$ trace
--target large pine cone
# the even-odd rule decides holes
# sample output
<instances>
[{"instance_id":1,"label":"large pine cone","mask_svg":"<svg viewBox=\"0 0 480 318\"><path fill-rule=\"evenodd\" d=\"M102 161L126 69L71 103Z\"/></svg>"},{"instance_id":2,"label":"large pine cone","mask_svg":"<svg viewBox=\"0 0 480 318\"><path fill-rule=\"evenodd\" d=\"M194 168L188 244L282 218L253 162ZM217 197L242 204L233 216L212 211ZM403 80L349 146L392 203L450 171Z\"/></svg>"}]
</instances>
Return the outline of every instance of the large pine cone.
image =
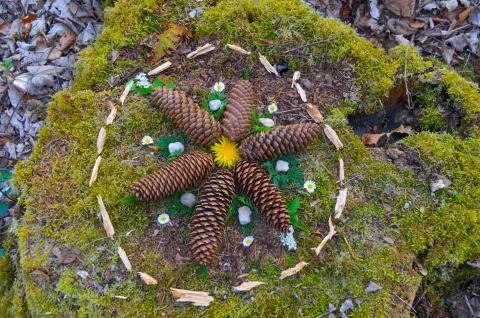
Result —
<instances>
[{"instance_id":1,"label":"large pine cone","mask_svg":"<svg viewBox=\"0 0 480 318\"><path fill-rule=\"evenodd\" d=\"M153 199L162 199L171 195L179 191L187 189L192 187L205 178L208 173L210 172L214 165L212 156L207 153L199 151L192 151L181 156L152 174L140 180L133 189L134 194L138 200Z\"/></svg>"},{"instance_id":2,"label":"large pine cone","mask_svg":"<svg viewBox=\"0 0 480 318\"><path fill-rule=\"evenodd\" d=\"M309 143L316 138L320 130L320 126L313 123L306 123L302 124L294 124L285 126L281 126L271 131L254 134L243 140L240 146L240 150L250 159L254 160L263 161L285 154L302 152L306 150Z\"/></svg>"},{"instance_id":3,"label":"large pine cone","mask_svg":"<svg viewBox=\"0 0 480 318\"><path fill-rule=\"evenodd\" d=\"M246 195L250 198L257 208L266 218L267 222L275 227L275 229L281 232L288 232L289 228L291 224L289 214L284 201L280 193L275 186L270 180L267 173L263 170L256 166L254 162L245 159L238 162L234 170L236 184L240 186Z\"/></svg>"},{"instance_id":4,"label":"large pine cone","mask_svg":"<svg viewBox=\"0 0 480 318\"><path fill-rule=\"evenodd\" d=\"M203 109L194 102L191 98L187 97L184 93L163 87L159 87L152 95L153 100L156 106L170 118L171 118L176 125L187 133L188 136L196 143L206 146L210 145L220 138L222 131L220 124Z\"/></svg>"},{"instance_id":5,"label":"large pine cone","mask_svg":"<svg viewBox=\"0 0 480 318\"><path fill-rule=\"evenodd\" d=\"M192 238L190 249L194 259L201 264L205 265L209 263L216 254L218 249L219 244L224 232L224 222L235 191L234 178L232 172L225 170L220 170L211 176L199 194L199 201L195 208L195 213L191 222Z\"/></svg>"},{"instance_id":6,"label":"large pine cone","mask_svg":"<svg viewBox=\"0 0 480 318\"><path fill-rule=\"evenodd\" d=\"M229 102L223 115L222 122L222 127L225 134L231 141L241 141L249 132L252 116L252 111L254 100L252 85L249 81L241 80L235 83L229 95Z\"/></svg>"}]
</instances>

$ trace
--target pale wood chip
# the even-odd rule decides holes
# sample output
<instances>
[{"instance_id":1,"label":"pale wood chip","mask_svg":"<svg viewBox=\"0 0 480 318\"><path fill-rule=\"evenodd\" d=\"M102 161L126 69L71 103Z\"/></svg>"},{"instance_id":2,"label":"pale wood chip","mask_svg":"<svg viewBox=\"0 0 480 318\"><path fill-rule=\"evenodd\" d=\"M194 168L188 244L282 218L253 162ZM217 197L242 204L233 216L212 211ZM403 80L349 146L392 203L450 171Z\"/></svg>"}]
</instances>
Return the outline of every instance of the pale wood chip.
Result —
<instances>
[{"instance_id":1,"label":"pale wood chip","mask_svg":"<svg viewBox=\"0 0 480 318\"><path fill-rule=\"evenodd\" d=\"M114 228L111 222L110 218L103 201L102 197L99 195L97 195L97 199L100 210L100 212L102 219L104 228L106 233L109 238L113 239L113 237L115 233Z\"/></svg>"},{"instance_id":2,"label":"pale wood chip","mask_svg":"<svg viewBox=\"0 0 480 318\"><path fill-rule=\"evenodd\" d=\"M105 122L106 125L111 125L115 119L116 117L117 112L117 108L112 103L111 108L111 110Z\"/></svg>"},{"instance_id":3,"label":"pale wood chip","mask_svg":"<svg viewBox=\"0 0 480 318\"><path fill-rule=\"evenodd\" d=\"M123 300L127 300L128 298L128 297L120 295L115 295L112 297Z\"/></svg>"},{"instance_id":4,"label":"pale wood chip","mask_svg":"<svg viewBox=\"0 0 480 318\"><path fill-rule=\"evenodd\" d=\"M249 291L254 288L264 284L266 283L259 281L246 281L248 282L244 282L238 286L233 287L234 290L240 292Z\"/></svg>"},{"instance_id":5,"label":"pale wood chip","mask_svg":"<svg viewBox=\"0 0 480 318\"><path fill-rule=\"evenodd\" d=\"M293 267L283 271L282 272L280 276L280 279L284 279L285 278L296 274L304 268L304 267L309 264L303 261L297 264Z\"/></svg>"},{"instance_id":6,"label":"pale wood chip","mask_svg":"<svg viewBox=\"0 0 480 318\"><path fill-rule=\"evenodd\" d=\"M319 255L321 251L328 241L332 239L332 238L336 233L336 231L330 216L328 221L329 227L329 233L328 233L317 247L312 249L315 251L316 255Z\"/></svg>"},{"instance_id":7,"label":"pale wood chip","mask_svg":"<svg viewBox=\"0 0 480 318\"><path fill-rule=\"evenodd\" d=\"M332 127L325 123L324 132L327 137L333 144L337 150L341 150L339 149L343 148L343 144L340 140L337 134L333 129Z\"/></svg>"},{"instance_id":8,"label":"pale wood chip","mask_svg":"<svg viewBox=\"0 0 480 318\"><path fill-rule=\"evenodd\" d=\"M227 44L227 47L241 54L248 55L252 54L251 53L251 52L246 50L239 46L231 44Z\"/></svg>"},{"instance_id":9,"label":"pale wood chip","mask_svg":"<svg viewBox=\"0 0 480 318\"><path fill-rule=\"evenodd\" d=\"M277 76L278 77L280 77L279 73L277 71L271 64L267 59L266 57L261 54L259 54L259 59L261 63L269 73L271 73Z\"/></svg>"},{"instance_id":10,"label":"pale wood chip","mask_svg":"<svg viewBox=\"0 0 480 318\"><path fill-rule=\"evenodd\" d=\"M292 82L291 87L293 88L297 82L299 80L301 75L300 71L295 71L292 78Z\"/></svg>"},{"instance_id":11,"label":"pale wood chip","mask_svg":"<svg viewBox=\"0 0 480 318\"><path fill-rule=\"evenodd\" d=\"M341 218L340 217L344 209L346 204L347 194L347 188L345 188L340 190L339 189L339 193L337 197L335 208L335 219Z\"/></svg>"},{"instance_id":12,"label":"pale wood chip","mask_svg":"<svg viewBox=\"0 0 480 318\"><path fill-rule=\"evenodd\" d=\"M132 266L130 262L126 253L122 247L118 246L118 253L124 265L128 272L132 270Z\"/></svg>"},{"instance_id":13,"label":"pale wood chip","mask_svg":"<svg viewBox=\"0 0 480 318\"><path fill-rule=\"evenodd\" d=\"M158 74L169 68L172 64L172 62L168 61L164 63L155 68L147 73L148 76L153 76Z\"/></svg>"},{"instance_id":14,"label":"pale wood chip","mask_svg":"<svg viewBox=\"0 0 480 318\"><path fill-rule=\"evenodd\" d=\"M343 186L345 177L344 170L344 162L342 158L340 158L339 161L339 182L341 186Z\"/></svg>"},{"instance_id":15,"label":"pale wood chip","mask_svg":"<svg viewBox=\"0 0 480 318\"><path fill-rule=\"evenodd\" d=\"M171 291L174 297L177 298L177 302L190 302L195 306L209 306L209 305L213 300L214 302L214 298L210 296L207 292L202 292L186 290L173 288L170 288Z\"/></svg>"},{"instance_id":16,"label":"pale wood chip","mask_svg":"<svg viewBox=\"0 0 480 318\"><path fill-rule=\"evenodd\" d=\"M101 156L98 156L95 162L94 166L92 170L91 177L89 183L90 188L96 180L97 178L100 165L102 158Z\"/></svg>"},{"instance_id":17,"label":"pale wood chip","mask_svg":"<svg viewBox=\"0 0 480 318\"><path fill-rule=\"evenodd\" d=\"M306 92L305 91L301 86L299 83L295 83L295 86L299 95L303 102L307 102Z\"/></svg>"},{"instance_id":18,"label":"pale wood chip","mask_svg":"<svg viewBox=\"0 0 480 318\"><path fill-rule=\"evenodd\" d=\"M209 43L208 43L204 45L191 52L187 55L187 58L191 59L207 53L215 49L216 49L216 47Z\"/></svg>"},{"instance_id":19,"label":"pale wood chip","mask_svg":"<svg viewBox=\"0 0 480 318\"><path fill-rule=\"evenodd\" d=\"M121 105L123 105L124 104L127 97L134 84L134 82L132 79L126 86L119 99Z\"/></svg>"},{"instance_id":20,"label":"pale wood chip","mask_svg":"<svg viewBox=\"0 0 480 318\"><path fill-rule=\"evenodd\" d=\"M106 129L103 127L102 127L99 132L97 140L97 154L100 155L103 151L104 146L106 138Z\"/></svg>"},{"instance_id":21,"label":"pale wood chip","mask_svg":"<svg viewBox=\"0 0 480 318\"><path fill-rule=\"evenodd\" d=\"M144 281L146 285L157 285L158 283L158 281L154 278L148 274L143 272L137 272L138 275L139 273L140 278Z\"/></svg>"},{"instance_id":22,"label":"pale wood chip","mask_svg":"<svg viewBox=\"0 0 480 318\"><path fill-rule=\"evenodd\" d=\"M309 102L306 106L307 112L310 116L316 123L320 123L323 122L324 118L317 106L310 103Z\"/></svg>"}]
</instances>

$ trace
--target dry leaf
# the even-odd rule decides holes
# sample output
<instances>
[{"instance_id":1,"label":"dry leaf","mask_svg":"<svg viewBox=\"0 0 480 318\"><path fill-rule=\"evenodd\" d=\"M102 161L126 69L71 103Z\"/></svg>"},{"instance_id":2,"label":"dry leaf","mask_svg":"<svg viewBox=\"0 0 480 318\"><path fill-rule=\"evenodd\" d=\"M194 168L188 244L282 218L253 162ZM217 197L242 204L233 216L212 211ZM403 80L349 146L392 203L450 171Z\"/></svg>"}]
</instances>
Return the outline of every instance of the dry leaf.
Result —
<instances>
[{"instance_id":1,"label":"dry leaf","mask_svg":"<svg viewBox=\"0 0 480 318\"><path fill-rule=\"evenodd\" d=\"M113 101L110 106L111 106L111 110L106 120L105 124L108 125L112 124L114 120L116 117L117 112L117 108L114 106Z\"/></svg>"},{"instance_id":2,"label":"dry leaf","mask_svg":"<svg viewBox=\"0 0 480 318\"><path fill-rule=\"evenodd\" d=\"M89 186L91 187L95 181L96 181L100 165L102 157L100 156L98 156L96 160L93 168L92 171L91 177L89 182Z\"/></svg>"},{"instance_id":3,"label":"dry leaf","mask_svg":"<svg viewBox=\"0 0 480 318\"><path fill-rule=\"evenodd\" d=\"M385 133L364 133L362 136L362 140L363 144L368 145L373 145L382 144L389 139L389 134ZM382 141L381 143L379 142Z\"/></svg>"},{"instance_id":4,"label":"dry leaf","mask_svg":"<svg viewBox=\"0 0 480 318\"><path fill-rule=\"evenodd\" d=\"M171 291L174 297L177 298L177 302L190 302L195 306L208 306L213 300L214 302L214 298L210 296L207 292L202 292L186 290L173 288L170 288Z\"/></svg>"},{"instance_id":5,"label":"dry leaf","mask_svg":"<svg viewBox=\"0 0 480 318\"><path fill-rule=\"evenodd\" d=\"M102 127L99 132L97 140L97 154L99 155L102 153L104 146L106 138L106 131L104 127Z\"/></svg>"},{"instance_id":6,"label":"dry leaf","mask_svg":"<svg viewBox=\"0 0 480 318\"><path fill-rule=\"evenodd\" d=\"M138 275L139 273L140 278L144 281L146 285L157 285L158 283L158 281L154 278L146 273L142 272L137 272Z\"/></svg>"},{"instance_id":7,"label":"dry leaf","mask_svg":"<svg viewBox=\"0 0 480 318\"><path fill-rule=\"evenodd\" d=\"M0 34L3 35L8 35L11 27L11 22L5 21L1 23L0 24Z\"/></svg>"},{"instance_id":8,"label":"dry leaf","mask_svg":"<svg viewBox=\"0 0 480 318\"><path fill-rule=\"evenodd\" d=\"M246 55L250 55L252 53L249 51L247 51L241 47L236 45L231 44L227 44L227 47L239 53Z\"/></svg>"},{"instance_id":9,"label":"dry leaf","mask_svg":"<svg viewBox=\"0 0 480 318\"><path fill-rule=\"evenodd\" d=\"M126 86L119 99L121 105L123 105L128 95L134 84L134 81L130 81Z\"/></svg>"},{"instance_id":10,"label":"dry leaf","mask_svg":"<svg viewBox=\"0 0 480 318\"><path fill-rule=\"evenodd\" d=\"M332 127L325 123L324 132L327 137L333 144L337 150L343 148L343 144L340 140L337 134L333 129Z\"/></svg>"},{"instance_id":11,"label":"dry leaf","mask_svg":"<svg viewBox=\"0 0 480 318\"><path fill-rule=\"evenodd\" d=\"M340 185L343 185L345 177L344 172L344 162L342 158L340 158L339 161L339 181Z\"/></svg>"},{"instance_id":12,"label":"dry leaf","mask_svg":"<svg viewBox=\"0 0 480 318\"><path fill-rule=\"evenodd\" d=\"M126 253L122 247L118 246L118 253L124 265L128 272L132 270L132 266L130 262Z\"/></svg>"},{"instance_id":13,"label":"dry leaf","mask_svg":"<svg viewBox=\"0 0 480 318\"><path fill-rule=\"evenodd\" d=\"M312 249L315 251L316 255L319 255L322 249L326 244L328 241L332 239L332 238L336 233L336 231L333 224L330 216L328 221L329 227L329 233L328 233L317 247Z\"/></svg>"},{"instance_id":14,"label":"dry leaf","mask_svg":"<svg viewBox=\"0 0 480 318\"><path fill-rule=\"evenodd\" d=\"M306 92L305 91L301 86L299 83L295 83L296 88L299 95L303 102L307 102Z\"/></svg>"},{"instance_id":15,"label":"dry leaf","mask_svg":"<svg viewBox=\"0 0 480 318\"><path fill-rule=\"evenodd\" d=\"M341 215L344 209L346 204L347 192L347 188L340 190L338 195L337 198L335 208L335 219L338 219Z\"/></svg>"},{"instance_id":16,"label":"dry leaf","mask_svg":"<svg viewBox=\"0 0 480 318\"><path fill-rule=\"evenodd\" d=\"M97 195L97 199L100 210L100 212L102 219L104 228L108 237L112 239L115 233L114 228L111 222L110 218L103 201L102 197L99 195Z\"/></svg>"},{"instance_id":17,"label":"dry leaf","mask_svg":"<svg viewBox=\"0 0 480 318\"><path fill-rule=\"evenodd\" d=\"M426 23L425 21L421 20L413 20L408 23L410 27L417 29L420 29L424 27Z\"/></svg>"},{"instance_id":18,"label":"dry leaf","mask_svg":"<svg viewBox=\"0 0 480 318\"><path fill-rule=\"evenodd\" d=\"M52 48L47 57L47 60L51 61L60 58L62 54L62 51L56 48Z\"/></svg>"},{"instance_id":19,"label":"dry leaf","mask_svg":"<svg viewBox=\"0 0 480 318\"><path fill-rule=\"evenodd\" d=\"M412 127L408 126L404 126L402 123L400 126L390 132L393 133L397 133L410 135L415 133L415 132Z\"/></svg>"},{"instance_id":20,"label":"dry leaf","mask_svg":"<svg viewBox=\"0 0 480 318\"><path fill-rule=\"evenodd\" d=\"M304 268L304 267L309 264L303 261L297 264L293 267L283 271L282 272L280 276L280 279L284 279L285 278L296 274Z\"/></svg>"},{"instance_id":21,"label":"dry leaf","mask_svg":"<svg viewBox=\"0 0 480 318\"><path fill-rule=\"evenodd\" d=\"M211 44L208 43L204 45L191 52L187 55L187 58L191 59L207 53L217 48Z\"/></svg>"},{"instance_id":22,"label":"dry leaf","mask_svg":"<svg viewBox=\"0 0 480 318\"><path fill-rule=\"evenodd\" d=\"M244 282L238 286L233 287L234 290L240 292L249 291L254 288L259 286L265 284L264 282L256 281L246 281L248 282Z\"/></svg>"},{"instance_id":23,"label":"dry leaf","mask_svg":"<svg viewBox=\"0 0 480 318\"><path fill-rule=\"evenodd\" d=\"M300 78L301 74L300 71L295 71L292 78L292 82L291 87L293 88L294 86Z\"/></svg>"},{"instance_id":24,"label":"dry leaf","mask_svg":"<svg viewBox=\"0 0 480 318\"><path fill-rule=\"evenodd\" d=\"M274 74L278 77L280 77L279 73L277 71L266 58L266 57L261 54L259 54L259 59L262 65L264 66L268 73L270 73Z\"/></svg>"},{"instance_id":25,"label":"dry leaf","mask_svg":"<svg viewBox=\"0 0 480 318\"><path fill-rule=\"evenodd\" d=\"M162 64L150 71L149 71L147 75L149 76L153 76L156 75L169 68L172 64L170 61L168 61Z\"/></svg>"},{"instance_id":26,"label":"dry leaf","mask_svg":"<svg viewBox=\"0 0 480 318\"><path fill-rule=\"evenodd\" d=\"M307 112L310 116L316 123L320 123L323 122L324 118L322 114L320 112L317 106L309 103L306 106Z\"/></svg>"},{"instance_id":27,"label":"dry leaf","mask_svg":"<svg viewBox=\"0 0 480 318\"><path fill-rule=\"evenodd\" d=\"M23 24L27 24L32 22L37 19L37 14L33 13L30 13L28 14L20 19L20 20L22 23Z\"/></svg>"},{"instance_id":28,"label":"dry leaf","mask_svg":"<svg viewBox=\"0 0 480 318\"><path fill-rule=\"evenodd\" d=\"M68 50L71 46L75 44L76 40L76 35L72 30L68 29L67 29L63 31L59 40L59 44L58 48L60 51L64 51Z\"/></svg>"},{"instance_id":29,"label":"dry leaf","mask_svg":"<svg viewBox=\"0 0 480 318\"><path fill-rule=\"evenodd\" d=\"M459 13L457 22L458 24L462 24L470 15L475 9L475 7L474 6L470 6Z\"/></svg>"}]
</instances>

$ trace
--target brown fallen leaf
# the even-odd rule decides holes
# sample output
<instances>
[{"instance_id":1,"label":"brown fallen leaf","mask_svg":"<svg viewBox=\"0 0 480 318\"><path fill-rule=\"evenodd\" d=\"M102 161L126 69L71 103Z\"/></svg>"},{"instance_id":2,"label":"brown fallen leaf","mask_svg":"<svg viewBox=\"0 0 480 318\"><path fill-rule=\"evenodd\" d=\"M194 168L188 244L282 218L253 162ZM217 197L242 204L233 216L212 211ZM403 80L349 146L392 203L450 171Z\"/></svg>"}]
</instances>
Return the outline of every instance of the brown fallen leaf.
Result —
<instances>
[{"instance_id":1,"label":"brown fallen leaf","mask_svg":"<svg viewBox=\"0 0 480 318\"><path fill-rule=\"evenodd\" d=\"M134 81L130 81L126 86L119 99L121 105L123 105L124 104L127 97L134 84Z\"/></svg>"},{"instance_id":2,"label":"brown fallen leaf","mask_svg":"<svg viewBox=\"0 0 480 318\"><path fill-rule=\"evenodd\" d=\"M76 33L69 29L67 29L63 31L59 40L59 42L58 49L63 52L64 51L68 50L71 46L75 44L76 40Z\"/></svg>"},{"instance_id":3,"label":"brown fallen leaf","mask_svg":"<svg viewBox=\"0 0 480 318\"><path fill-rule=\"evenodd\" d=\"M55 246L52 250L53 255L57 258L56 259L57 264L62 265L67 265L77 261L82 261L80 253L77 249L66 247L59 247Z\"/></svg>"},{"instance_id":4,"label":"brown fallen leaf","mask_svg":"<svg viewBox=\"0 0 480 318\"><path fill-rule=\"evenodd\" d=\"M342 147L343 149L343 144L340 140L337 134L333 129L332 127L327 124L325 124L324 131L325 134L329 140L330 140L337 150L340 150Z\"/></svg>"},{"instance_id":5,"label":"brown fallen leaf","mask_svg":"<svg viewBox=\"0 0 480 318\"><path fill-rule=\"evenodd\" d=\"M209 306L209 305L213 300L214 302L214 298L210 296L207 292L202 292L186 290L173 288L170 288L171 291L174 297L177 298L177 302L190 302L195 306Z\"/></svg>"},{"instance_id":6,"label":"brown fallen leaf","mask_svg":"<svg viewBox=\"0 0 480 318\"><path fill-rule=\"evenodd\" d=\"M25 23L23 27L22 35L24 39L27 39L29 36L30 31L32 27L32 25L29 21L29 23Z\"/></svg>"},{"instance_id":7,"label":"brown fallen leaf","mask_svg":"<svg viewBox=\"0 0 480 318\"><path fill-rule=\"evenodd\" d=\"M305 91L301 86L299 83L295 83L295 86L298 93L303 102L307 102L306 92Z\"/></svg>"},{"instance_id":8,"label":"brown fallen leaf","mask_svg":"<svg viewBox=\"0 0 480 318\"><path fill-rule=\"evenodd\" d=\"M94 166L92 170L91 177L89 183L90 188L96 180L97 178L100 165L102 158L101 156L98 156L95 162Z\"/></svg>"},{"instance_id":9,"label":"brown fallen leaf","mask_svg":"<svg viewBox=\"0 0 480 318\"><path fill-rule=\"evenodd\" d=\"M293 267L283 271L282 272L279 278L282 279L296 274L302 270L302 269L309 264L303 261L297 264Z\"/></svg>"},{"instance_id":10,"label":"brown fallen leaf","mask_svg":"<svg viewBox=\"0 0 480 318\"><path fill-rule=\"evenodd\" d=\"M323 122L324 118L317 106L313 105L314 104L307 103L306 107L307 111L307 112L310 116L316 123L320 123Z\"/></svg>"},{"instance_id":11,"label":"brown fallen leaf","mask_svg":"<svg viewBox=\"0 0 480 318\"><path fill-rule=\"evenodd\" d=\"M149 71L147 75L149 76L153 76L158 74L167 69L172 65L172 62L168 61L162 64L150 71Z\"/></svg>"},{"instance_id":12,"label":"brown fallen leaf","mask_svg":"<svg viewBox=\"0 0 480 318\"><path fill-rule=\"evenodd\" d=\"M139 273L140 278L144 281L146 285L157 285L158 283L158 281L154 278L148 274L143 272L137 272L138 275Z\"/></svg>"},{"instance_id":13,"label":"brown fallen leaf","mask_svg":"<svg viewBox=\"0 0 480 318\"><path fill-rule=\"evenodd\" d=\"M227 47L241 54L247 55L251 55L251 52L246 50L239 46L231 44L227 44Z\"/></svg>"},{"instance_id":14,"label":"brown fallen leaf","mask_svg":"<svg viewBox=\"0 0 480 318\"><path fill-rule=\"evenodd\" d=\"M124 265L128 272L132 270L132 266L130 262L126 253L122 247L118 246L118 253Z\"/></svg>"},{"instance_id":15,"label":"brown fallen leaf","mask_svg":"<svg viewBox=\"0 0 480 318\"><path fill-rule=\"evenodd\" d=\"M259 40L264 43L271 45L275 45L275 41L270 39L264 38L260 38Z\"/></svg>"},{"instance_id":16,"label":"brown fallen leaf","mask_svg":"<svg viewBox=\"0 0 480 318\"><path fill-rule=\"evenodd\" d=\"M462 24L470 15L475 9L475 7L474 6L470 6L459 13L457 21L458 24Z\"/></svg>"},{"instance_id":17,"label":"brown fallen leaf","mask_svg":"<svg viewBox=\"0 0 480 318\"><path fill-rule=\"evenodd\" d=\"M0 24L0 34L3 35L8 35L11 27L11 22L5 21L1 23Z\"/></svg>"},{"instance_id":18,"label":"brown fallen leaf","mask_svg":"<svg viewBox=\"0 0 480 318\"><path fill-rule=\"evenodd\" d=\"M153 50L152 64L156 64L168 53L175 50L177 46L183 39L192 37L192 33L186 26L179 24L171 22L166 25L165 30L161 34L157 34L152 37L156 39L156 41L153 45L154 51Z\"/></svg>"},{"instance_id":19,"label":"brown fallen leaf","mask_svg":"<svg viewBox=\"0 0 480 318\"><path fill-rule=\"evenodd\" d=\"M115 233L113 225L111 222L110 218L102 198L100 195L97 195L97 199L103 223L104 228L106 233L109 238L113 239Z\"/></svg>"},{"instance_id":20,"label":"brown fallen leaf","mask_svg":"<svg viewBox=\"0 0 480 318\"><path fill-rule=\"evenodd\" d=\"M211 51L216 49L216 47L209 43L208 43L204 45L191 52L187 55L187 58L191 59L207 53Z\"/></svg>"},{"instance_id":21,"label":"brown fallen leaf","mask_svg":"<svg viewBox=\"0 0 480 318\"><path fill-rule=\"evenodd\" d=\"M335 208L335 219L341 218L340 217L344 209L346 204L347 192L347 188L345 188L340 190L338 195L337 198Z\"/></svg>"},{"instance_id":22,"label":"brown fallen leaf","mask_svg":"<svg viewBox=\"0 0 480 318\"><path fill-rule=\"evenodd\" d=\"M106 138L106 129L103 127L102 127L99 132L97 139L97 154L100 155L103 151L104 146Z\"/></svg>"},{"instance_id":23,"label":"brown fallen leaf","mask_svg":"<svg viewBox=\"0 0 480 318\"><path fill-rule=\"evenodd\" d=\"M37 19L37 14L33 13L30 13L26 15L19 20L21 21L23 25L24 24L30 23Z\"/></svg>"},{"instance_id":24,"label":"brown fallen leaf","mask_svg":"<svg viewBox=\"0 0 480 318\"><path fill-rule=\"evenodd\" d=\"M52 48L48 55L47 60L52 61L57 59L61 57L62 53L62 51L56 48Z\"/></svg>"},{"instance_id":25,"label":"brown fallen leaf","mask_svg":"<svg viewBox=\"0 0 480 318\"><path fill-rule=\"evenodd\" d=\"M410 27L417 29L419 29L423 28L426 24L426 22L422 20L414 19L416 20L413 20L408 23Z\"/></svg>"},{"instance_id":26,"label":"brown fallen leaf","mask_svg":"<svg viewBox=\"0 0 480 318\"><path fill-rule=\"evenodd\" d=\"M238 286L233 287L234 290L240 292L249 291L254 288L259 286L265 284L264 282L256 281L246 281L248 282L244 282Z\"/></svg>"},{"instance_id":27,"label":"brown fallen leaf","mask_svg":"<svg viewBox=\"0 0 480 318\"><path fill-rule=\"evenodd\" d=\"M328 221L329 227L329 233L324 238L321 242L316 248L311 248L315 251L316 255L319 255L321 251L328 241L332 239L332 238L336 233L336 231L330 216Z\"/></svg>"},{"instance_id":28,"label":"brown fallen leaf","mask_svg":"<svg viewBox=\"0 0 480 318\"><path fill-rule=\"evenodd\" d=\"M385 133L364 133L361 138L364 145L371 145L384 144L389 138L389 134Z\"/></svg>"},{"instance_id":29,"label":"brown fallen leaf","mask_svg":"<svg viewBox=\"0 0 480 318\"><path fill-rule=\"evenodd\" d=\"M279 73L277 71L271 64L267 59L266 57L261 54L259 54L259 60L263 66L264 66L268 73L270 73L275 75L278 77L280 77Z\"/></svg>"}]
</instances>

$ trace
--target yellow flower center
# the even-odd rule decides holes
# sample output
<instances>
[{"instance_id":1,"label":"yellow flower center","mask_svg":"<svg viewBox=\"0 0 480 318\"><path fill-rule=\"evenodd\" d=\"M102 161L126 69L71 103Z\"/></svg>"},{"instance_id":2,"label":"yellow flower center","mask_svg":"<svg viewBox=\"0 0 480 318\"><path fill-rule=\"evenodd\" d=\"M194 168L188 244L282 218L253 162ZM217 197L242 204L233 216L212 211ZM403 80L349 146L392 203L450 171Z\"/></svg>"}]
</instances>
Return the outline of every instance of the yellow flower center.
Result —
<instances>
[{"instance_id":1,"label":"yellow flower center","mask_svg":"<svg viewBox=\"0 0 480 318\"><path fill-rule=\"evenodd\" d=\"M309 189L313 188L313 185L312 184L308 184L307 186Z\"/></svg>"},{"instance_id":2,"label":"yellow flower center","mask_svg":"<svg viewBox=\"0 0 480 318\"><path fill-rule=\"evenodd\" d=\"M162 216L161 219L162 221L166 221L167 219L167 217L166 216Z\"/></svg>"},{"instance_id":3,"label":"yellow flower center","mask_svg":"<svg viewBox=\"0 0 480 318\"><path fill-rule=\"evenodd\" d=\"M250 240L246 240L246 244L249 244L253 241Z\"/></svg>"},{"instance_id":4,"label":"yellow flower center","mask_svg":"<svg viewBox=\"0 0 480 318\"><path fill-rule=\"evenodd\" d=\"M222 136L219 141L216 142L211 148L211 149L214 154L214 160L217 165L222 168L229 168L233 167L236 162L240 159L240 154L236 143L233 142L224 136Z\"/></svg>"}]
</instances>

